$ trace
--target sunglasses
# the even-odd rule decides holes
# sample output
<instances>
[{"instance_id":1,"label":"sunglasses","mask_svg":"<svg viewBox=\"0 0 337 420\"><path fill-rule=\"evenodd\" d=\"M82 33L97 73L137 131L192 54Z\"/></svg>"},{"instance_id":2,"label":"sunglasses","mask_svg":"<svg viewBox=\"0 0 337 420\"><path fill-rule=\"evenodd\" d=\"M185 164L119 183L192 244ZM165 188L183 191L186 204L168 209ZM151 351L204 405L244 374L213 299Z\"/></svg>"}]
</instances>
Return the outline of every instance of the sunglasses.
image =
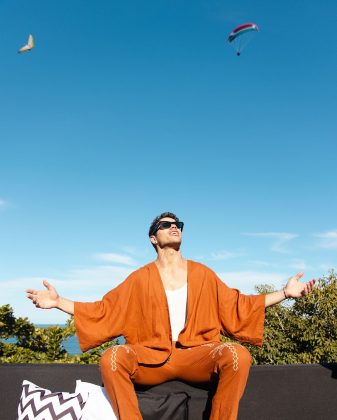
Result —
<instances>
[{"instance_id":1,"label":"sunglasses","mask_svg":"<svg viewBox=\"0 0 337 420\"><path fill-rule=\"evenodd\" d=\"M180 221L179 222L175 221L171 222L172 221L161 221L156 224L149 235L151 236L156 234L158 230L167 229L168 229L173 225L175 225L180 231L184 231L183 230L184 223Z\"/></svg>"}]
</instances>

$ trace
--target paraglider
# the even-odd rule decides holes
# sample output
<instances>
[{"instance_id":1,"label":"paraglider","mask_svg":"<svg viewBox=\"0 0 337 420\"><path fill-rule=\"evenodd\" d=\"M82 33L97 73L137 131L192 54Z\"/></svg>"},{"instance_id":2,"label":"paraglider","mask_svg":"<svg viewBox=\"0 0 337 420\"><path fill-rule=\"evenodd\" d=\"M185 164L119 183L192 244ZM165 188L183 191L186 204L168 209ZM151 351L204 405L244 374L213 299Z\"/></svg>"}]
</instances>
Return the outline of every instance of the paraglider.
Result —
<instances>
[{"instance_id":1,"label":"paraglider","mask_svg":"<svg viewBox=\"0 0 337 420\"><path fill-rule=\"evenodd\" d=\"M34 39L32 34L30 34L28 38L27 44L26 44L21 48L18 51L18 53L23 53L29 51L31 51L34 47Z\"/></svg>"},{"instance_id":2,"label":"paraglider","mask_svg":"<svg viewBox=\"0 0 337 420\"><path fill-rule=\"evenodd\" d=\"M259 31L259 26L254 23L246 23L237 27L229 34L227 39L230 44L232 44L238 56L240 56L241 52L250 41L252 37L255 33Z\"/></svg>"}]
</instances>

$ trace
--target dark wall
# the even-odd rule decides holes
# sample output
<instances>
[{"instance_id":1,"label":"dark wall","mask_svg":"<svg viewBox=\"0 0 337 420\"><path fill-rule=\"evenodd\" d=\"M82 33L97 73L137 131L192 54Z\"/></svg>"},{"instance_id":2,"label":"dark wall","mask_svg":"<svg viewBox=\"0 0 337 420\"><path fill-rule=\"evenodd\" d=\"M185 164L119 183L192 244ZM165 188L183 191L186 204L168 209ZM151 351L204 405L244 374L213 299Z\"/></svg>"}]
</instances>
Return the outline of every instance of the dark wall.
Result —
<instances>
[{"instance_id":1,"label":"dark wall","mask_svg":"<svg viewBox=\"0 0 337 420\"><path fill-rule=\"evenodd\" d=\"M239 420L323 420L337 420L337 364L332 365L296 365L274 366L258 366L252 367L245 394L241 402Z\"/></svg>"},{"instance_id":2,"label":"dark wall","mask_svg":"<svg viewBox=\"0 0 337 420\"><path fill-rule=\"evenodd\" d=\"M337 420L337 364L334 365L298 365L276 366L256 366L252 367L246 390L240 405L239 420ZM14 420L21 392L22 381L26 379L40 386L56 391L74 391L76 379L102 385L97 365L43 364L39 365L27 364L0 364L0 420ZM191 395L192 409L189 416L191 420L205 419L202 413L207 405L208 391L205 387L197 388L175 381L152 388L146 392L164 394L183 390Z\"/></svg>"}]
</instances>

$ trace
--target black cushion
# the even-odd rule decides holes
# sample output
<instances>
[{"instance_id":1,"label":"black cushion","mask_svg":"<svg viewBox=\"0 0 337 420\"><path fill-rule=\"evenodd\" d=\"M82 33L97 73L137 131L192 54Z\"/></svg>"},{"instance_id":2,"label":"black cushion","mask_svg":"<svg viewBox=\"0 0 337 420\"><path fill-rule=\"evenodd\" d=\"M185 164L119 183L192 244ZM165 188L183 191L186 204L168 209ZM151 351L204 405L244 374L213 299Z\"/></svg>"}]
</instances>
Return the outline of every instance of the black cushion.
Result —
<instances>
[{"instance_id":1,"label":"black cushion","mask_svg":"<svg viewBox=\"0 0 337 420\"><path fill-rule=\"evenodd\" d=\"M189 397L187 393L183 392L172 392L162 395L143 392L138 392L137 394L140 411L144 420L187 420L188 416L188 403Z\"/></svg>"},{"instance_id":2,"label":"black cushion","mask_svg":"<svg viewBox=\"0 0 337 420\"><path fill-rule=\"evenodd\" d=\"M175 380L163 383L159 385L153 386L135 385L135 387L138 398L148 396L147 400L140 401L140 410L143 414L143 410L151 399L155 401L159 397L166 395L174 396L174 394L184 394L188 396L187 401L187 412L186 419L191 420L204 420L209 418L211 407L211 401L215 388L216 383L212 388L208 383L194 384L193 385L180 381ZM172 400L173 405L175 405L177 401ZM180 417L180 419L184 419L186 417ZM157 417L157 419L161 419L161 417Z\"/></svg>"}]
</instances>

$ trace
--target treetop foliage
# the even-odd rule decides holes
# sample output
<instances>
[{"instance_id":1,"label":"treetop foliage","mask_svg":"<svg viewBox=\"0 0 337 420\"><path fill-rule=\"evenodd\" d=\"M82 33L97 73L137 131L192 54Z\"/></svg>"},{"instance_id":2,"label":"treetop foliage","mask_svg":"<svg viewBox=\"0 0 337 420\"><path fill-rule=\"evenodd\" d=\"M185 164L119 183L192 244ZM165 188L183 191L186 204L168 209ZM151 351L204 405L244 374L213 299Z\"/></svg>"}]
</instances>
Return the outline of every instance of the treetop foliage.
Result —
<instances>
[{"instance_id":1,"label":"treetop foliage","mask_svg":"<svg viewBox=\"0 0 337 420\"><path fill-rule=\"evenodd\" d=\"M316 363L331 363L337 361L337 277L335 272L331 271L328 275L317 280L316 285L312 292L304 298L286 301L281 304L267 308L266 312L264 342L263 346L259 348L248 346L256 364L284 364L303 363L307 364ZM256 288L258 293L266 293L274 290L269 286L262 285Z\"/></svg>"},{"instance_id":2,"label":"treetop foliage","mask_svg":"<svg viewBox=\"0 0 337 420\"><path fill-rule=\"evenodd\" d=\"M101 353L110 346L118 343L114 341L107 343L88 352L77 355L70 355L65 349L62 343L69 337L75 335L74 323L72 318L69 319L65 327L53 326L46 328L35 327L27 318L15 318L12 309L9 305L4 305L0 307L0 363L78 363L83 364L94 363L98 363Z\"/></svg>"}]
</instances>

